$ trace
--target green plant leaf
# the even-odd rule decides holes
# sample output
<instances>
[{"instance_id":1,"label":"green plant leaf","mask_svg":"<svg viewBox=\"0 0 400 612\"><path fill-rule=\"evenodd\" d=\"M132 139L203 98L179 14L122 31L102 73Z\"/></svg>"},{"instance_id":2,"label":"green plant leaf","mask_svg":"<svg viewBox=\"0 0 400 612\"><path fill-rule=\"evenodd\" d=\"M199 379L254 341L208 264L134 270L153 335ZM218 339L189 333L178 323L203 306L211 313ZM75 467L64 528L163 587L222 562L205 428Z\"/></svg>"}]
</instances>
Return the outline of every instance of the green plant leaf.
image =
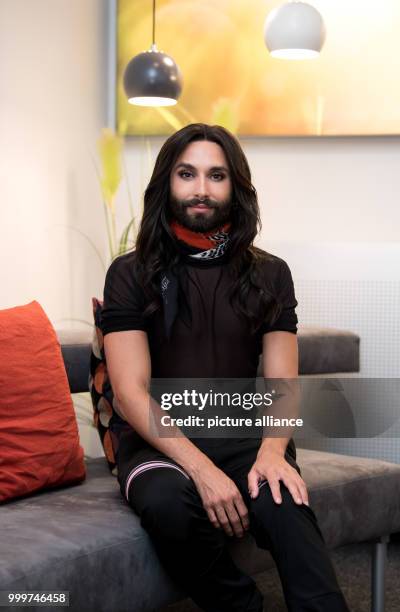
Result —
<instances>
[{"instance_id":1,"label":"green plant leaf","mask_svg":"<svg viewBox=\"0 0 400 612\"><path fill-rule=\"evenodd\" d=\"M102 173L101 178L101 185L105 201L111 206L121 181L122 175L122 138L109 128L103 128L102 132L97 144L100 157Z\"/></svg>"},{"instance_id":2,"label":"green plant leaf","mask_svg":"<svg viewBox=\"0 0 400 612\"><path fill-rule=\"evenodd\" d=\"M124 230L121 236L119 246L118 254L120 255L126 252L127 250L127 245L129 233L131 229L135 230L135 217L133 217ZM135 231L134 233L134 239L135 237Z\"/></svg>"}]
</instances>

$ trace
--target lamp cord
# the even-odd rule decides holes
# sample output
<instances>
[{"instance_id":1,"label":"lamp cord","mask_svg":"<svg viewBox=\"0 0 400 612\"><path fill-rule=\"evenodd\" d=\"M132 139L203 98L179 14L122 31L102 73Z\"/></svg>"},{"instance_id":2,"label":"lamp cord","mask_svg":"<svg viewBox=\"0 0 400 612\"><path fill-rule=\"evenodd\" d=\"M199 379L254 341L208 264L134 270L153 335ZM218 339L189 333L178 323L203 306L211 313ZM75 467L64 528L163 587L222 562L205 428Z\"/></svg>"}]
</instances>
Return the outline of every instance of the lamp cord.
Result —
<instances>
[{"instance_id":1,"label":"lamp cord","mask_svg":"<svg viewBox=\"0 0 400 612\"><path fill-rule=\"evenodd\" d=\"M155 16L156 4L156 0L153 0L153 13L152 32L152 44L155 45Z\"/></svg>"}]
</instances>

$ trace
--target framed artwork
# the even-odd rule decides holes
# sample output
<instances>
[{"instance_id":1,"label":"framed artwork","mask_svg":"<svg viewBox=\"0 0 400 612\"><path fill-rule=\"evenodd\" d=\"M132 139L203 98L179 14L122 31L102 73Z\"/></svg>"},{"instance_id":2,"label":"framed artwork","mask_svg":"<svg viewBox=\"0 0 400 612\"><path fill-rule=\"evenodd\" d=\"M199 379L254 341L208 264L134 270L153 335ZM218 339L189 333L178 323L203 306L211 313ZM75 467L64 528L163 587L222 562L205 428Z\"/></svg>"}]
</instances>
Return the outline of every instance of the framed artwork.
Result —
<instances>
[{"instance_id":1,"label":"framed artwork","mask_svg":"<svg viewBox=\"0 0 400 612\"><path fill-rule=\"evenodd\" d=\"M292 61L271 58L264 42L263 29L266 15L284 0L156 0L156 41L158 49L173 57L183 74L183 92L174 107L134 107L127 102L122 83L124 69L133 56L150 48L152 27L152 0L118 0L116 20L117 41L116 108L116 125L118 133L129 135L167 135L191 122L202 122L223 125L240 136L339 136L400 134L400 38L398 34L400 23L400 1L394 0L309 0L323 15L327 32L325 44L319 57L312 60Z\"/></svg>"}]
</instances>

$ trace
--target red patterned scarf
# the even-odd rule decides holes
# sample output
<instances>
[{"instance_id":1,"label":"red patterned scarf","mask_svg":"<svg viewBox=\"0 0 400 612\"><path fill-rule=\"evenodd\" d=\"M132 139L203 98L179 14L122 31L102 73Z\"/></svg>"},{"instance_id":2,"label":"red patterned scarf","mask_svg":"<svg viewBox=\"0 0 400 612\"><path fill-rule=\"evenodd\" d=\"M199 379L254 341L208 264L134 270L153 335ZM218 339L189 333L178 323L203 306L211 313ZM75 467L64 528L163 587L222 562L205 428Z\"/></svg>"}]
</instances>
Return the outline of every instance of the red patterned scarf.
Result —
<instances>
[{"instance_id":1,"label":"red patterned scarf","mask_svg":"<svg viewBox=\"0 0 400 612\"><path fill-rule=\"evenodd\" d=\"M202 233L193 231L186 228L174 219L170 224L170 227L175 236L182 242L191 247L195 247L199 252L188 255L197 259L212 259L217 258L223 255L229 240L229 233L231 226L230 221L220 227L211 231Z\"/></svg>"}]
</instances>

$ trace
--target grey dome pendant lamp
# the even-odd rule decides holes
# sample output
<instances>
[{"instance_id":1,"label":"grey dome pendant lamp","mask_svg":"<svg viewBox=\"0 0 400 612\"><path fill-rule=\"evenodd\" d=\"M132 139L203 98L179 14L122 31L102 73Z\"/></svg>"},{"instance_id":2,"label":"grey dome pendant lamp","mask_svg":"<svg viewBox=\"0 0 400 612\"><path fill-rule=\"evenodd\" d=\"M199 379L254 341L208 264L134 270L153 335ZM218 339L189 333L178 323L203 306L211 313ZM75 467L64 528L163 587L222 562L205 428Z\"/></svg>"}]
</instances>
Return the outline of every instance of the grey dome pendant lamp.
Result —
<instances>
[{"instance_id":1,"label":"grey dome pendant lamp","mask_svg":"<svg viewBox=\"0 0 400 612\"><path fill-rule=\"evenodd\" d=\"M318 10L309 4L298 0L293 0L277 7L268 15L264 25L264 37L265 43L272 57L283 59L309 59L318 57L326 37L326 28L322 17Z\"/></svg>"},{"instance_id":2,"label":"grey dome pendant lamp","mask_svg":"<svg viewBox=\"0 0 400 612\"><path fill-rule=\"evenodd\" d=\"M141 106L171 106L176 104L182 90L182 77L179 68L170 56L157 49L155 42L155 26L156 0L153 0L152 44L150 49L137 55L130 60L125 69L123 77L124 90L130 104Z\"/></svg>"}]
</instances>

